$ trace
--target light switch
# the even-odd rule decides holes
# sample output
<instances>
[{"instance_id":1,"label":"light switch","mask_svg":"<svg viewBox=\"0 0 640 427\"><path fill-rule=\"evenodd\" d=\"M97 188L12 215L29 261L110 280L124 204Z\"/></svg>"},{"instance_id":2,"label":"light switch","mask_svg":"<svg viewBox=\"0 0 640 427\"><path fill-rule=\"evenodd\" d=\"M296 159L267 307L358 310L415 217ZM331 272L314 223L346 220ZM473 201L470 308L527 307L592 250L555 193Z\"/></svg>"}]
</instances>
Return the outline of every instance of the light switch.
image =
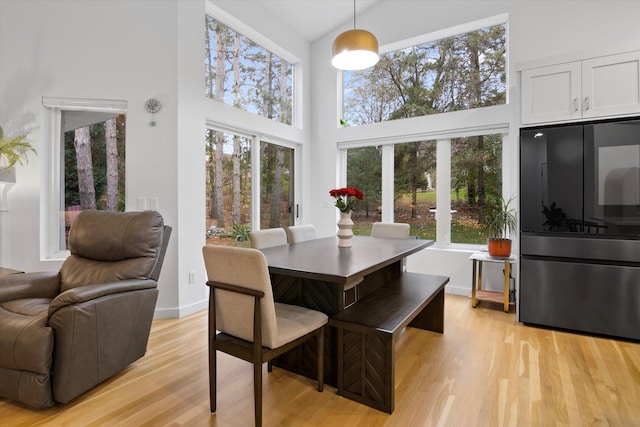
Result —
<instances>
[{"instance_id":1,"label":"light switch","mask_svg":"<svg viewBox=\"0 0 640 427\"><path fill-rule=\"evenodd\" d=\"M136 207L137 205L137 210L146 210L147 208L147 199L144 197L138 197Z\"/></svg>"},{"instance_id":2,"label":"light switch","mask_svg":"<svg viewBox=\"0 0 640 427\"><path fill-rule=\"evenodd\" d=\"M159 203L159 199L156 197L150 197L149 199L148 208L151 210L156 210L156 212L159 208L158 203Z\"/></svg>"}]
</instances>

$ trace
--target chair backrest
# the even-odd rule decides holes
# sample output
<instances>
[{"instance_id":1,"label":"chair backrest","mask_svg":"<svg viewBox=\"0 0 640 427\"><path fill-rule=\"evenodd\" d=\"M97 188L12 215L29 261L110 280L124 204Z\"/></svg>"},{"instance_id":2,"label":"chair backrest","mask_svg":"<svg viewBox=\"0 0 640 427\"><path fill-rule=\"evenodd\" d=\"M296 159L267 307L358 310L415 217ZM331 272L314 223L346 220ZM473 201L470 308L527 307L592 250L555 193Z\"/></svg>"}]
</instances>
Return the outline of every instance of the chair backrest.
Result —
<instances>
[{"instance_id":1,"label":"chair backrest","mask_svg":"<svg viewBox=\"0 0 640 427\"><path fill-rule=\"evenodd\" d=\"M283 228L279 227L280 228L275 228L260 230L251 231L249 235L252 248L259 249L288 244L286 232Z\"/></svg>"},{"instance_id":2,"label":"chair backrest","mask_svg":"<svg viewBox=\"0 0 640 427\"><path fill-rule=\"evenodd\" d=\"M388 223L374 222L372 226L371 235L373 237L395 238L404 239L408 239L410 236L410 225L406 223Z\"/></svg>"},{"instance_id":3,"label":"chair backrest","mask_svg":"<svg viewBox=\"0 0 640 427\"><path fill-rule=\"evenodd\" d=\"M316 230L314 226L310 224L305 225L291 226L287 228L287 232L288 238L289 243L295 243L310 240L316 239Z\"/></svg>"},{"instance_id":4,"label":"chair backrest","mask_svg":"<svg viewBox=\"0 0 640 427\"><path fill-rule=\"evenodd\" d=\"M277 347L277 341L278 335L274 301L266 258L262 252L256 249L216 245L204 245L203 254L208 280L263 291L265 296L261 298L262 332L262 345L271 348ZM225 333L250 342L253 342L253 326L254 298L249 296L224 290L211 288L215 295L216 329Z\"/></svg>"},{"instance_id":5,"label":"chair backrest","mask_svg":"<svg viewBox=\"0 0 640 427\"><path fill-rule=\"evenodd\" d=\"M165 226L161 214L156 211L126 212L115 212L92 210L87 210L78 214L72 225L69 236L69 247L71 254L61 266L61 292L80 286L132 279L151 279L157 282L171 229Z\"/></svg>"}]
</instances>

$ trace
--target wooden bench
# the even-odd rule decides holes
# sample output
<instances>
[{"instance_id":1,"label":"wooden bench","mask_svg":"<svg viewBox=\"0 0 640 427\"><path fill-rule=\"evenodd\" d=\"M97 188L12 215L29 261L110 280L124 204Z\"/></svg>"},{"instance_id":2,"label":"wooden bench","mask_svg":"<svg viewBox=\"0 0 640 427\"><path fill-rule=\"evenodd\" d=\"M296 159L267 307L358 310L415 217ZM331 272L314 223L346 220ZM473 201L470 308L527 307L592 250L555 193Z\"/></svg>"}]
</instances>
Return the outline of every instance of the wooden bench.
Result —
<instances>
[{"instance_id":1,"label":"wooden bench","mask_svg":"<svg viewBox=\"0 0 640 427\"><path fill-rule=\"evenodd\" d=\"M417 273L404 273L403 275L363 298L348 308L331 316L329 320L329 325L336 327L338 332L337 347L338 358L337 387L338 394L388 413L392 413L394 409L395 367L394 347L397 334L406 326L429 330L441 333L444 331L444 287L450 281L448 277L428 275Z\"/></svg>"}]
</instances>

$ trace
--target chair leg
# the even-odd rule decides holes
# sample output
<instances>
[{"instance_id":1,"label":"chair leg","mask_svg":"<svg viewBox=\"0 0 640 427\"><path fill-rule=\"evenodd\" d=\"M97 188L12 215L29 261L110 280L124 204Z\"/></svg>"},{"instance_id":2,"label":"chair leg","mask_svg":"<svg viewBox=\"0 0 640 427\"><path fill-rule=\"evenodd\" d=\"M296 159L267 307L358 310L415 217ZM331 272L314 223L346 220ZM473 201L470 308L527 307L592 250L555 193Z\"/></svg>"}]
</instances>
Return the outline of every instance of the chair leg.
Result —
<instances>
[{"instance_id":1,"label":"chair leg","mask_svg":"<svg viewBox=\"0 0 640 427\"><path fill-rule=\"evenodd\" d=\"M262 364L258 361L254 361L254 399L255 421L255 427L262 427Z\"/></svg>"},{"instance_id":2,"label":"chair leg","mask_svg":"<svg viewBox=\"0 0 640 427\"><path fill-rule=\"evenodd\" d=\"M273 368L272 361L270 360L267 362L268 372L272 372Z\"/></svg>"},{"instance_id":3,"label":"chair leg","mask_svg":"<svg viewBox=\"0 0 640 427\"><path fill-rule=\"evenodd\" d=\"M210 346L209 351L209 380L210 402L210 412L215 414L216 410L216 401L217 377L216 366L217 358L216 353L217 353L216 349Z\"/></svg>"},{"instance_id":4,"label":"chair leg","mask_svg":"<svg viewBox=\"0 0 640 427\"><path fill-rule=\"evenodd\" d=\"M318 392L323 392L324 376L323 370L324 362L324 327L321 327L318 332L317 349L318 347L317 356L317 367L318 377L317 382L318 380L317 388Z\"/></svg>"}]
</instances>

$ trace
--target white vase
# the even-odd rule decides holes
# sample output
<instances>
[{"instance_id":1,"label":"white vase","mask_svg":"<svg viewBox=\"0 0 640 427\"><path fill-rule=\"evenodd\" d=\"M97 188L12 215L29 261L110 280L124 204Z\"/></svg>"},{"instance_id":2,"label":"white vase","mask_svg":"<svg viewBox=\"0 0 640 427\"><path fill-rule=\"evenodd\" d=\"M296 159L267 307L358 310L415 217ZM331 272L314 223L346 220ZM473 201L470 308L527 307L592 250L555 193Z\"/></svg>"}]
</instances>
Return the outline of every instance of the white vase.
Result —
<instances>
[{"instance_id":1,"label":"white vase","mask_svg":"<svg viewBox=\"0 0 640 427\"><path fill-rule=\"evenodd\" d=\"M340 218L337 223L338 229L337 236L339 239L338 243L338 247L344 248L348 248L352 246L351 240L353 236L352 228L354 223L351 218L351 211L347 212L340 212Z\"/></svg>"}]
</instances>

